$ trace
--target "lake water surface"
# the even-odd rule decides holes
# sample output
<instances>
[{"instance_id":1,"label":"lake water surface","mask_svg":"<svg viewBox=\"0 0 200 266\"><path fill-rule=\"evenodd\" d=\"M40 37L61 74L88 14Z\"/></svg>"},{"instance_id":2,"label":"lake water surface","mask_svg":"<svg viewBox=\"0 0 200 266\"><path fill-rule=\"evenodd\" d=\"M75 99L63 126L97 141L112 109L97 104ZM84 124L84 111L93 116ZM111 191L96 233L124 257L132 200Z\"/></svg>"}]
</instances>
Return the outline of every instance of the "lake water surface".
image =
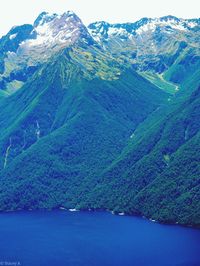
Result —
<instances>
[{"instance_id":1,"label":"lake water surface","mask_svg":"<svg viewBox=\"0 0 200 266\"><path fill-rule=\"evenodd\" d=\"M193 229L169 225L162 225L145 220L141 218L125 216L118 216L105 212L79 212L57 211L35 211L33 212L24 212L4 213L0 214L0 265L41 266L107 266L107 265L118 266L200 266L200 230Z\"/></svg>"}]
</instances>

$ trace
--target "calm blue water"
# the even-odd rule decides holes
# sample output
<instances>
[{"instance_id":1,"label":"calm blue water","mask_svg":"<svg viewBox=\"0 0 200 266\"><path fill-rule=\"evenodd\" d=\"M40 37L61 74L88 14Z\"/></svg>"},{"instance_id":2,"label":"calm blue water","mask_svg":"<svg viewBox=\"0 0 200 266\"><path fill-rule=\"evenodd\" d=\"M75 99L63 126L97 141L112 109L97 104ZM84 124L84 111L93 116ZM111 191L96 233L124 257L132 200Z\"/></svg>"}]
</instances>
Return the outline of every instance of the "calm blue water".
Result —
<instances>
[{"instance_id":1,"label":"calm blue water","mask_svg":"<svg viewBox=\"0 0 200 266\"><path fill-rule=\"evenodd\" d=\"M23 266L74 266L78 265L91 266L108 266L106 265L121 266L200 266L200 230L196 230L175 226L171 226L156 224L140 218L123 216L117 216L104 212L77 212L57 211L45 212L40 211L36 212L4 213L0 214L0 265L6 265L6 262L14 263Z\"/></svg>"}]
</instances>

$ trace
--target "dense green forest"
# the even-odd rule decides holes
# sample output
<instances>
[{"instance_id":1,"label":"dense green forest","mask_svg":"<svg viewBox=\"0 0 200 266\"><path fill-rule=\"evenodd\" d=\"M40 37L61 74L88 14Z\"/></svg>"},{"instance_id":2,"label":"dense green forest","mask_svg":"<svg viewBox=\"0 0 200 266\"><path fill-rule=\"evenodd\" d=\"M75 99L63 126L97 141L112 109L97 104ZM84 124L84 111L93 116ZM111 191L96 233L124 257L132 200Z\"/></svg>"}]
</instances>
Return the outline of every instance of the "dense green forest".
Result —
<instances>
[{"instance_id":1,"label":"dense green forest","mask_svg":"<svg viewBox=\"0 0 200 266\"><path fill-rule=\"evenodd\" d=\"M75 14L64 14L64 19L69 19L73 29L67 28L71 32L70 39L54 38L55 44L48 41L38 45L37 38L42 39L38 28L50 24L55 36L68 36L63 28L63 18L48 17L47 13L42 13L33 25L25 25L13 28L8 34L0 39L0 206L1 211L25 209L55 208L104 209L129 215L139 215L162 222L200 226L200 69L200 53L197 41L199 34L199 20L191 21L197 25L190 29L190 21L185 21L185 32L171 26L172 17L165 17L158 20L155 32L138 34L138 30L152 21L147 19L131 24L121 24L95 23L86 28ZM154 43L154 49L149 45ZM113 30L115 34L109 35ZM180 23L178 18L175 23ZM78 32L75 36L74 29Z\"/></svg>"}]
</instances>

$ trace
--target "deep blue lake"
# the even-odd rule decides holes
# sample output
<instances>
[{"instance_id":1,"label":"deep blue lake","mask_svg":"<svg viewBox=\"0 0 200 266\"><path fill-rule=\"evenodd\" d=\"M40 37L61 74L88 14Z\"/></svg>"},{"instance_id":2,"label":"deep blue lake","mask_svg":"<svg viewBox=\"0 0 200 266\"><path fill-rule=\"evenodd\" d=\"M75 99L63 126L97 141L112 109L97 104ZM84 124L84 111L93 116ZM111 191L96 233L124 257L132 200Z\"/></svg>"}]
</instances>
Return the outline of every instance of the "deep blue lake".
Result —
<instances>
[{"instance_id":1,"label":"deep blue lake","mask_svg":"<svg viewBox=\"0 0 200 266\"><path fill-rule=\"evenodd\" d=\"M8 265L7 262L12 263L9 265L33 266L74 266L78 265L91 266L104 266L108 265L119 266L200 266L200 230L193 229L169 225L162 225L145 220L141 218L125 216L118 216L105 212L79 212L57 211L38 211L34 212L24 212L4 213L0 214L0 265Z\"/></svg>"}]
</instances>

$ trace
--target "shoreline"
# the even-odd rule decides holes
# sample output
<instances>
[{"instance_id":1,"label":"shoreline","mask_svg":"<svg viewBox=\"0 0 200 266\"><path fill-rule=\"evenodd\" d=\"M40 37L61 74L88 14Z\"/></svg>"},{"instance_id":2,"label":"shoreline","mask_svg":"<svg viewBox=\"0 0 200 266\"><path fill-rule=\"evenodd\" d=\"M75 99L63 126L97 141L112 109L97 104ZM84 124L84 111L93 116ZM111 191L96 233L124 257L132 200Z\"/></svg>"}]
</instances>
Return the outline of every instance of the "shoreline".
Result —
<instances>
[{"instance_id":1,"label":"shoreline","mask_svg":"<svg viewBox=\"0 0 200 266\"><path fill-rule=\"evenodd\" d=\"M104 209L91 209L93 208L85 209L67 208L66 208L62 206L61 207L49 209L48 208L32 209L33 208L27 209L21 209L21 208L14 210L0 210L0 214L6 213L23 212L45 211L49 212L52 211L58 211L77 212L107 212L113 215L120 216L138 217L142 219L147 220L152 223L157 223L162 225L166 225L170 226L171 225L175 226L179 226L187 228L195 229L200 230L200 225L182 224L178 223L177 221L171 222L166 222L153 219L149 217L147 217L141 214L142 215L136 214L130 214L123 212L117 212L112 210Z\"/></svg>"}]
</instances>

